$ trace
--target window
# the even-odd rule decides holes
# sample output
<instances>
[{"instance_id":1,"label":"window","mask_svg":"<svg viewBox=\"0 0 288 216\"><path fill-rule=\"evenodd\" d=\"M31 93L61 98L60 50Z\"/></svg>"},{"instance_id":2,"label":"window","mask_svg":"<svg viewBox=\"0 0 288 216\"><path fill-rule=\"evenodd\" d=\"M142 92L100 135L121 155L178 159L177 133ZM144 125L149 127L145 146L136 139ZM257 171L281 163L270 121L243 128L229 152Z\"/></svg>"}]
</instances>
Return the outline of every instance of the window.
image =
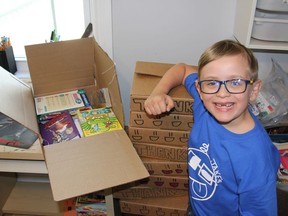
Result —
<instances>
[{"instance_id":1,"label":"window","mask_svg":"<svg viewBox=\"0 0 288 216\"><path fill-rule=\"evenodd\" d=\"M83 4L84 0L14 0L10 1L4 0L0 0L1 5L0 14L0 37L5 36L10 38L14 53L15 58L18 59L25 58L25 50L24 46L27 45L50 42L51 33L54 29L58 37L59 34L60 40L64 40L77 39L81 37L85 30L86 25L84 19L84 8Z\"/></svg>"}]
</instances>

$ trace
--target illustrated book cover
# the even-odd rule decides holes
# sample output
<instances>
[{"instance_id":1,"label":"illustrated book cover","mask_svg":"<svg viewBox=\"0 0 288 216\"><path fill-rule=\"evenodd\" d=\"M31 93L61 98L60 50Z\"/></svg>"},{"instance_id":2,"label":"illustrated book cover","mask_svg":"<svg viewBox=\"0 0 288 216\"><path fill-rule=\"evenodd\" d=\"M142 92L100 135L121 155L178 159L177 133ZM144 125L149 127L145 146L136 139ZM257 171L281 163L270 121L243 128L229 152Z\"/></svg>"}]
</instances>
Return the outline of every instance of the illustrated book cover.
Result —
<instances>
[{"instance_id":1,"label":"illustrated book cover","mask_svg":"<svg viewBox=\"0 0 288 216\"><path fill-rule=\"evenodd\" d=\"M1 112L0 113L0 145L2 145L26 149L30 148L38 138L38 134L32 130L26 127L25 126L6 115Z\"/></svg>"},{"instance_id":2,"label":"illustrated book cover","mask_svg":"<svg viewBox=\"0 0 288 216\"><path fill-rule=\"evenodd\" d=\"M278 175L278 182L282 183L286 185L288 185L288 145L287 143L283 145L281 149L278 149L280 154L280 167L279 167L277 175Z\"/></svg>"},{"instance_id":3,"label":"illustrated book cover","mask_svg":"<svg viewBox=\"0 0 288 216\"><path fill-rule=\"evenodd\" d=\"M91 203L89 204L88 204L76 207L76 209L77 215L86 216L107 216L107 208L105 203Z\"/></svg>"},{"instance_id":4,"label":"illustrated book cover","mask_svg":"<svg viewBox=\"0 0 288 216\"><path fill-rule=\"evenodd\" d=\"M43 141L43 145L53 144L55 143L59 143L63 141L66 141L79 138L81 137L79 131L78 131L73 119L69 113L68 111L64 111L62 114L58 115L44 124L40 123L39 126L40 131Z\"/></svg>"},{"instance_id":5,"label":"illustrated book cover","mask_svg":"<svg viewBox=\"0 0 288 216\"><path fill-rule=\"evenodd\" d=\"M71 109L80 108L86 106L90 106L90 103L86 94L85 90L80 89L80 90L71 91L63 93L56 94L45 96L37 97L34 99L36 108L37 115L41 115L54 112L67 110Z\"/></svg>"},{"instance_id":6,"label":"illustrated book cover","mask_svg":"<svg viewBox=\"0 0 288 216\"><path fill-rule=\"evenodd\" d=\"M110 131L122 129L122 127L120 123L111 108L105 107L106 108L101 108L89 110L78 112L78 116L79 120L84 136L90 136Z\"/></svg>"},{"instance_id":7,"label":"illustrated book cover","mask_svg":"<svg viewBox=\"0 0 288 216\"><path fill-rule=\"evenodd\" d=\"M107 207L105 201L105 197L106 196L95 193L90 193L92 194L88 194L77 197L76 202L76 211L78 215L80 215L85 216L85 215L89 216L93 215L102 216L107 216Z\"/></svg>"}]
</instances>

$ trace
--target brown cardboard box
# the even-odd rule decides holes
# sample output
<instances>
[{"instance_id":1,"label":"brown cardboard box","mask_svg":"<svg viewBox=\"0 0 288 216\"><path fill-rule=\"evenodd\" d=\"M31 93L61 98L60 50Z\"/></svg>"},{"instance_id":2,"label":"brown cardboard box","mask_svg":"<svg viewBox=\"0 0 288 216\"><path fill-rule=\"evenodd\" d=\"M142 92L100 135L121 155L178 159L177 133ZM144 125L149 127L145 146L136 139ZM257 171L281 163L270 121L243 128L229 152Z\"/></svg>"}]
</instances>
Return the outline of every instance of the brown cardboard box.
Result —
<instances>
[{"instance_id":1,"label":"brown cardboard box","mask_svg":"<svg viewBox=\"0 0 288 216\"><path fill-rule=\"evenodd\" d=\"M116 190L113 190L113 197L119 199L135 199L152 198L156 198L163 197L163 198L179 196L183 196L187 195L188 191L186 190L181 190L170 188L159 188L143 186L137 186L133 187Z\"/></svg>"},{"instance_id":2,"label":"brown cardboard box","mask_svg":"<svg viewBox=\"0 0 288 216\"><path fill-rule=\"evenodd\" d=\"M145 112L137 112L132 111L131 113L130 111L130 121L129 125L132 127L136 127L151 128L167 130L177 130L190 131L193 125L193 116L191 115L183 115L170 113L166 113L159 115L155 116L153 115L149 115Z\"/></svg>"},{"instance_id":3,"label":"brown cardboard box","mask_svg":"<svg viewBox=\"0 0 288 216\"><path fill-rule=\"evenodd\" d=\"M188 174L188 166L187 162L170 161L141 157L143 163L150 174L159 175L170 175L174 176L181 175L187 176Z\"/></svg>"},{"instance_id":4,"label":"brown cardboard box","mask_svg":"<svg viewBox=\"0 0 288 216\"><path fill-rule=\"evenodd\" d=\"M173 64L168 64L151 62L147 62L137 61L136 64L130 98L131 101L130 104L131 111L139 111L144 112L144 106L143 106L145 99L149 96L156 85L160 80L167 70L173 66ZM181 85L171 90L169 94L175 101L175 107L172 113L175 114L185 114L192 115L192 110L193 98L189 95L184 86Z\"/></svg>"},{"instance_id":5,"label":"brown cardboard box","mask_svg":"<svg viewBox=\"0 0 288 216\"><path fill-rule=\"evenodd\" d=\"M54 200L58 201L77 196L109 188L148 177L149 174L138 155L124 130L117 130L89 137L69 141L43 147L43 151L47 167ZM94 104L96 96L95 91L100 88L108 87L114 112L121 123L124 124L123 110L116 73L115 64L96 42L94 38L86 38L84 39L25 46L28 64L33 86L34 96L48 95L82 88L86 90L90 103ZM0 111L19 121L26 123L30 121L34 129L38 131L36 120L35 109L30 88L30 95L27 90L21 92L21 89L29 87L27 86L23 87L23 83L10 75L9 84L5 84L7 81L7 71L1 71L0 76L1 98L9 99L6 104L1 103ZM8 98L3 95L15 90L21 96ZM8 158L10 153L2 152L1 156ZM21 102L15 100L22 97ZM2 89L3 84L6 88ZM38 148L39 143L36 144Z\"/></svg>"},{"instance_id":6,"label":"brown cardboard box","mask_svg":"<svg viewBox=\"0 0 288 216\"><path fill-rule=\"evenodd\" d=\"M136 64L133 82L130 97L131 101L130 106L130 120L128 130L129 136L136 150L140 156L146 168L151 175L149 178L138 181L138 184L114 193L114 197L119 196L120 200L121 212L142 215L186 215L188 203L188 187L187 150L188 138L193 124L192 105L194 101L183 86L179 86L171 90L169 94L173 99L175 103L175 107L171 112L162 114L157 116L150 116L146 114L143 106L145 101L166 71L174 65L168 64L149 62L137 62ZM185 192L184 199L178 196ZM161 197L160 199L154 197ZM166 196L165 198L160 196Z\"/></svg>"},{"instance_id":7,"label":"brown cardboard box","mask_svg":"<svg viewBox=\"0 0 288 216\"><path fill-rule=\"evenodd\" d=\"M133 143L134 146L139 156L144 157L161 159L173 161L183 162L187 162L188 151L187 146L185 147L178 147L166 145L162 145L147 143Z\"/></svg>"},{"instance_id":8,"label":"brown cardboard box","mask_svg":"<svg viewBox=\"0 0 288 216\"><path fill-rule=\"evenodd\" d=\"M176 176L170 175L153 175L155 174L151 175L147 178L141 180L118 186L117 189L126 189L134 187L143 186L141 187L161 188L167 188L181 190L188 190L188 175L174 175Z\"/></svg>"},{"instance_id":9,"label":"brown cardboard box","mask_svg":"<svg viewBox=\"0 0 288 216\"><path fill-rule=\"evenodd\" d=\"M190 131L167 130L163 130L159 129L155 130L156 129L144 128L130 127L128 128L129 132L129 136L132 142L140 143L148 143L161 144L179 146L187 146L188 144L188 140L190 132Z\"/></svg>"},{"instance_id":10,"label":"brown cardboard box","mask_svg":"<svg viewBox=\"0 0 288 216\"><path fill-rule=\"evenodd\" d=\"M170 188L177 189L188 190L188 175L186 176L176 176L158 175L150 175L148 179L144 179L140 181L143 185L151 187L160 188Z\"/></svg>"},{"instance_id":11,"label":"brown cardboard box","mask_svg":"<svg viewBox=\"0 0 288 216\"><path fill-rule=\"evenodd\" d=\"M188 215L186 213L188 206L188 195L186 196L179 197L157 198L150 198L131 200L120 199L120 204L121 212L130 214L143 215L149 216L162 215L167 215L184 216Z\"/></svg>"}]
</instances>

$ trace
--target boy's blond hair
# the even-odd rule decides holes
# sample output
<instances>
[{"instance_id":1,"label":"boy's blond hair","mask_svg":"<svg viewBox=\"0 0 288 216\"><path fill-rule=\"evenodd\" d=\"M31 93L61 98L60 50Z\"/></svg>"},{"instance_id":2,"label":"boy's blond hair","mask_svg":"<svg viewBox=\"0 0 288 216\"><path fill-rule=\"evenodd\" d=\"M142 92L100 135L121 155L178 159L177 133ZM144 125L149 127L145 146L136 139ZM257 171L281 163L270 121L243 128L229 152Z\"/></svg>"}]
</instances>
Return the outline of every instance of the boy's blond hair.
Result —
<instances>
[{"instance_id":1,"label":"boy's blond hair","mask_svg":"<svg viewBox=\"0 0 288 216\"><path fill-rule=\"evenodd\" d=\"M211 62L220 58L224 56L231 56L241 54L247 61L249 66L250 72L250 79L254 81L258 80L258 62L252 51L241 44L239 42L231 40L223 40L216 43L207 49L205 51L201 56L198 63L198 67L199 77L204 66Z\"/></svg>"}]
</instances>

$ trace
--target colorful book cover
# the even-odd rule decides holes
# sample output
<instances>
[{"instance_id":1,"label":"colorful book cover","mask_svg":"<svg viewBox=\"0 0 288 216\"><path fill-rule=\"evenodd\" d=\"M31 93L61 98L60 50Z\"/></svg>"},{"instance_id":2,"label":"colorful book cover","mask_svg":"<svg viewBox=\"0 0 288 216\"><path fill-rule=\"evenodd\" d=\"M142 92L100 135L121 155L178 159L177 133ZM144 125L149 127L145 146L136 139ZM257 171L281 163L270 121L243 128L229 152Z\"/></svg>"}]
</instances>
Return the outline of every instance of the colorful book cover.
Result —
<instances>
[{"instance_id":1,"label":"colorful book cover","mask_svg":"<svg viewBox=\"0 0 288 216\"><path fill-rule=\"evenodd\" d=\"M50 113L38 115L37 118L39 123L44 123L54 118L62 113L64 111L60 111L56 112ZM80 111L89 110L93 108L90 106L84 106L86 107L76 108L75 108L67 110L71 116L77 116L77 112Z\"/></svg>"},{"instance_id":2,"label":"colorful book cover","mask_svg":"<svg viewBox=\"0 0 288 216\"><path fill-rule=\"evenodd\" d=\"M85 91L81 89L79 90L71 91L63 93L55 94L46 96L38 97L35 98L35 103L37 115L41 115L55 112L62 111L75 108L80 108L86 106L90 106L90 103L87 96Z\"/></svg>"},{"instance_id":3,"label":"colorful book cover","mask_svg":"<svg viewBox=\"0 0 288 216\"><path fill-rule=\"evenodd\" d=\"M110 108L104 107L106 108L101 108L84 111L78 112L78 116L79 120L84 136L90 136L110 131L122 129L122 127L120 123L111 108Z\"/></svg>"},{"instance_id":4,"label":"colorful book cover","mask_svg":"<svg viewBox=\"0 0 288 216\"><path fill-rule=\"evenodd\" d=\"M38 138L38 134L32 130L26 127L20 123L9 117L1 112L0 113L0 145L2 145L26 149L30 148Z\"/></svg>"},{"instance_id":5,"label":"colorful book cover","mask_svg":"<svg viewBox=\"0 0 288 216\"><path fill-rule=\"evenodd\" d=\"M280 167L278 171L278 180L282 183L288 184L288 148L286 149L281 149L279 150L280 156Z\"/></svg>"},{"instance_id":6,"label":"colorful book cover","mask_svg":"<svg viewBox=\"0 0 288 216\"><path fill-rule=\"evenodd\" d=\"M76 207L77 215L78 215L85 216L83 215L90 216L94 215L101 216L106 216L107 214L107 210L105 200L105 196L97 193L92 193L88 194L77 197L76 202Z\"/></svg>"},{"instance_id":7,"label":"colorful book cover","mask_svg":"<svg viewBox=\"0 0 288 216\"><path fill-rule=\"evenodd\" d=\"M107 210L106 203L89 203L91 204L86 204L76 207L76 209L77 215L86 216L107 216Z\"/></svg>"},{"instance_id":8,"label":"colorful book cover","mask_svg":"<svg viewBox=\"0 0 288 216\"><path fill-rule=\"evenodd\" d=\"M44 124L40 123L39 126L41 135L43 139L43 145L53 144L55 143L59 143L63 141L66 141L79 138L81 137L79 132L78 131L73 119L69 113L68 111L64 111L62 114L58 115Z\"/></svg>"}]
</instances>

